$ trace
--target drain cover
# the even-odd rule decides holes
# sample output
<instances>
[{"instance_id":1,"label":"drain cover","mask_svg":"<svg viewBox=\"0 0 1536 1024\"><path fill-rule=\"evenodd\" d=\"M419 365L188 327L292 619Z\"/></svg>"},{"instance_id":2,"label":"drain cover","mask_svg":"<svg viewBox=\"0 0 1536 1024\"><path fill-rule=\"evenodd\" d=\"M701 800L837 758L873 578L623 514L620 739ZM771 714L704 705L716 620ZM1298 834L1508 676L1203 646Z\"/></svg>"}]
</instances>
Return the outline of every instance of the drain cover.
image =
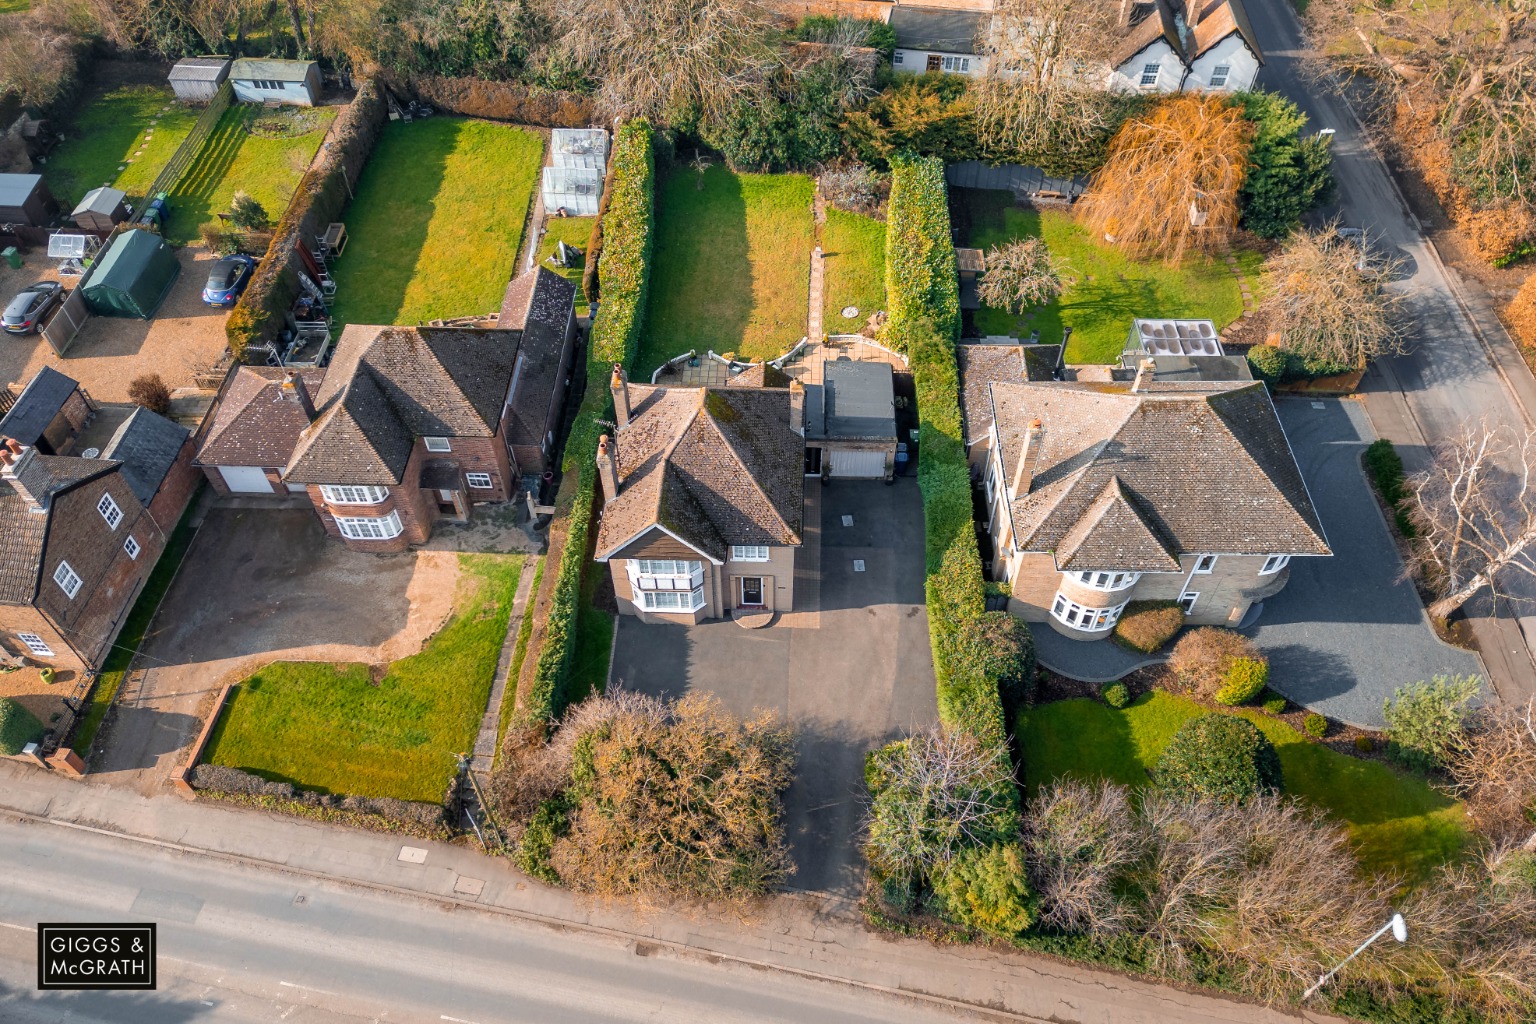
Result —
<instances>
[{"instance_id":1,"label":"drain cover","mask_svg":"<svg viewBox=\"0 0 1536 1024\"><path fill-rule=\"evenodd\" d=\"M853 562L853 571L858 572L865 572L865 561L861 559L855 559Z\"/></svg>"}]
</instances>

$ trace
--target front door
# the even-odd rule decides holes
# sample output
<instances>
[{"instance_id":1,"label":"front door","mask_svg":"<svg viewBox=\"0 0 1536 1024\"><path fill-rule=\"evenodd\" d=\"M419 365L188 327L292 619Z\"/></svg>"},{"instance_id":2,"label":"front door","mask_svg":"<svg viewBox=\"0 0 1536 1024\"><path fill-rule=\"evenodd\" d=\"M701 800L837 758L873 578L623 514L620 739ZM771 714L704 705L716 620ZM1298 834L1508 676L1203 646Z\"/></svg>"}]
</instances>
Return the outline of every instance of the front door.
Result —
<instances>
[{"instance_id":1,"label":"front door","mask_svg":"<svg viewBox=\"0 0 1536 1024\"><path fill-rule=\"evenodd\" d=\"M931 53L927 55L926 72L936 72L941 70L942 66L942 59L940 55Z\"/></svg>"},{"instance_id":2,"label":"front door","mask_svg":"<svg viewBox=\"0 0 1536 1024\"><path fill-rule=\"evenodd\" d=\"M764 605L763 581L762 577L741 577L740 582L741 592L740 605L744 607L760 607Z\"/></svg>"}]
</instances>

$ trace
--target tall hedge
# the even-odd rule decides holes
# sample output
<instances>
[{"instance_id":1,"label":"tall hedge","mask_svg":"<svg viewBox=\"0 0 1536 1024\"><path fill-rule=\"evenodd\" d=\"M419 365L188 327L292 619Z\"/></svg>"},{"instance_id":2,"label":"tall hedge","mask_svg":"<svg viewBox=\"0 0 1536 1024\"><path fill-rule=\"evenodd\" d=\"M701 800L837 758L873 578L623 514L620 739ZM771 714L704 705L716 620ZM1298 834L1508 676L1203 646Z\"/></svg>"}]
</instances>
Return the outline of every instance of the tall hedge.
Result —
<instances>
[{"instance_id":1,"label":"tall hedge","mask_svg":"<svg viewBox=\"0 0 1536 1024\"><path fill-rule=\"evenodd\" d=\"M957 265L950 227L943 163L936 158L895 158L888 211L887 302L890 314L883 337L909 357L915 382L920 423L918 476L925 512L926 596L941 718L947 727L967 732L989 745L1000 743L1007 735L996 659L980 656L996 633L986 621L984 583L972 516L971 486L961 424L958 371L953 347L960 330ZM1033 644L1025 630L1021 639L1024 674L1031 679L1034 672Z\"/></svg>"},{"instance_id":2,"label":"tall hedge","mask_svg":"<svg viewBox=\"0 0 1536 1024\"><path fill-rule=\"evenodd\" d=\"M532 685L520 711L525 721L550 721L564 712L580 606L581 580L587 562L595 487L595 460L600 418L606 418L611 400L606 384L613 362L629 366L638 347L648 291L652 248L655 165L651 125L642 119L626 123L616 134L603 223L603 250L598 272L601 300L590 334L587 374L588 387L565 450L562 494L556 503L566 514L567 535L560 556L543 642L535 666Z\"/></svg>"}]
</instances>

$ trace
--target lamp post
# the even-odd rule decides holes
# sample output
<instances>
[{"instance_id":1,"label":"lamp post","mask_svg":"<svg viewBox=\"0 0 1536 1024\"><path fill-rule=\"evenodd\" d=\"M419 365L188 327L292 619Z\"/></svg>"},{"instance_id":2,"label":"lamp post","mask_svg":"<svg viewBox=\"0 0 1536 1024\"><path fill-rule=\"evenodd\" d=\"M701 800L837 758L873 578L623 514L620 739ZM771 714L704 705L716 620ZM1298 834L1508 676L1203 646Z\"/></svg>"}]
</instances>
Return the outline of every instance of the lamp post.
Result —
<instances>
[{"instance_id":1,"label":"lamp post","mask_svg":"<svg viewBox=\"0 0 1536 1024\"><path fill-rule=\"evenodd\" d=\"M1390 920L1347 957L1332 969L1320 977L1318 981L1303 994L1302 999L1304 1001L1312 996L1337 974L1343 967L1389 931L1398 943L1406 943L1407 937L1406 922L1400 913L1395 913Z\"/></svg>"},{"instance_id":2,"label":"lamp post","mask_svg":"<svg viewBox=\"0 0 1536 1024\"><path fill-rule=\"evenodd\" d=\"M1325 139L1331 137L1336 133L1336 129L1330 128L1325 128L1317 131L1314 137L1316 139Z\"/></svg>"}]
</instances>

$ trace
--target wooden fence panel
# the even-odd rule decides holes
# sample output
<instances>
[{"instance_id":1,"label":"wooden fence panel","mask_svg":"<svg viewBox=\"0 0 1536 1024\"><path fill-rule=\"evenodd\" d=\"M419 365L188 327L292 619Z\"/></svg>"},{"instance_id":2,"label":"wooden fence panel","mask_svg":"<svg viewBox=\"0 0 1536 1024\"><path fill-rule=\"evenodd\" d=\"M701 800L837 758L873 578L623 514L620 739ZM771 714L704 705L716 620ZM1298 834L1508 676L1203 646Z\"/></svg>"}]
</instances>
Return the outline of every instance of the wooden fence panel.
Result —
<instances>
[{"instance_id":1,"label":"wooden fence panel","mask_svg":"<svg viewBox=\"0 0 1536 1024\"><path fill-rule=\"evenodd\" d=\"M144 197L145 205L161 192L168 192L174 187L203 146L221 117L231 104L233 97L233 87L231 81L226 80L200 116L193 128L159 174Z\"/></svg>"},{"instance_id":2,"label":"wooden fence panel","mask_svg":"<svg viewBox=\"0 0 1536 1024\"><path fill-rule=\"evenodd\" d=\"M86 305L82 288L78 286L70 292L64 302L45 325L41 326L40 331L56 354L62 356L84 325L92 316Z\"/></svg>"}]
</instances>

